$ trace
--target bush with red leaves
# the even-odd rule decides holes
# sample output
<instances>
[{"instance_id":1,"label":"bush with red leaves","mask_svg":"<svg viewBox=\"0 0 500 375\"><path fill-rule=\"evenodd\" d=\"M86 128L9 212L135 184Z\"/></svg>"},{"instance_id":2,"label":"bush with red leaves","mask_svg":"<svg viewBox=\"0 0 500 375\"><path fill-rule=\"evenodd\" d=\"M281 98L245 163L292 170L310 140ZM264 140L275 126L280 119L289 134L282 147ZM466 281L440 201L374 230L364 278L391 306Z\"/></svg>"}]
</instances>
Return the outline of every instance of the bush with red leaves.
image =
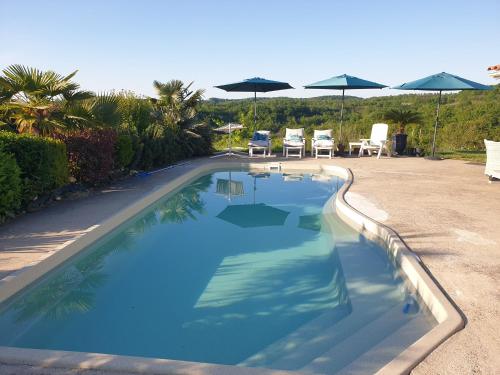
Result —
<instances>
[{"instance_id":1,"label":"bush with red leaves","mask_svg":"<svg viewBox=\"0 0 500 375\"><path fill-rule=\"evenodd\" d=\"M117 141L117 134L114 130L108 129L101 130L87 130L56 136L66 143L68 155L70 174L79 182L92 185L96 185L101 184L110 180L115 164L115 145Z\"/></svg>"}]
</instances>

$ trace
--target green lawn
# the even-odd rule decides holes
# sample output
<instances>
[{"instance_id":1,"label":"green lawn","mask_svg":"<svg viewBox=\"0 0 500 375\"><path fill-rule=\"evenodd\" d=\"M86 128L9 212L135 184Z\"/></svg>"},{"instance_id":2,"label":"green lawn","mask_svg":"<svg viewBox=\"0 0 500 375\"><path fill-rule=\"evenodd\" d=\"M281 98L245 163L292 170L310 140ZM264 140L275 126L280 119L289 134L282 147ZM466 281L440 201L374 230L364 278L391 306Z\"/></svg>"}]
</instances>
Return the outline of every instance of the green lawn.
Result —
<instances>
[{"instance_id":1,"label":"green lawn","mask_svg":"<svg viewBox=\"0 0 500 375\"><path fill-rule=\"evenodd\" d=\"M445 151L443 152L439 152L439 155L445 159L455 159L475 162L484 163L486 162L486 151Z\"/></svg>"}]
</instances>

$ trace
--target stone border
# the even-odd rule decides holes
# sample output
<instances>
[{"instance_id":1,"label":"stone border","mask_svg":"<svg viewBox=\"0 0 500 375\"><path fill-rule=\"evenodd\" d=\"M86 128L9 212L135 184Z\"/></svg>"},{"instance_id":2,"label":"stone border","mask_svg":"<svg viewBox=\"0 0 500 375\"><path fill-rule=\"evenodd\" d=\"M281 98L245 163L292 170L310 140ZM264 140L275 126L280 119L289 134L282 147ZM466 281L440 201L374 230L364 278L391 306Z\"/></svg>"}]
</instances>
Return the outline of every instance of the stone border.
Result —
<instances>
[{"instance_id":1,"label":"stone border","mask_svg":"<svg viewBox=\"0 0 500 375\"><path fill-rule=\"evenodd\" d=\"M345 183L337 193L334 203L337 214L349 225L369 238L384 243L389 254L398 263L408 280L415 289L439 324L379 370L377 374L404 374L410 371L441 343L453 334L464 327L464 321L459 313L441 290L427 273L419 258L411 251L393 230L371 219L355 209L346 202L345 195L353 182L353 174L349 169L301 162L265 163L216 161L204 161L195 167L122 210L110 218L95 226L84 235L69 243L49 257L36 264L8 276L0 281L0 305L41 278L47 273L70 259L82 250L162 198L196 177L211 171L230 168L261 169L276 167L286 170L312 170L329 172L345 179ZM222 374L251 375L255 374L272 375L282 375L298 373L287 371L171 360L92 353L57 351L40 349L27 349L8 347L0 347L0 363L59 368L94 369L103 371L166 374L198 374L203 375Z\"/></svg>"}]
</instances>

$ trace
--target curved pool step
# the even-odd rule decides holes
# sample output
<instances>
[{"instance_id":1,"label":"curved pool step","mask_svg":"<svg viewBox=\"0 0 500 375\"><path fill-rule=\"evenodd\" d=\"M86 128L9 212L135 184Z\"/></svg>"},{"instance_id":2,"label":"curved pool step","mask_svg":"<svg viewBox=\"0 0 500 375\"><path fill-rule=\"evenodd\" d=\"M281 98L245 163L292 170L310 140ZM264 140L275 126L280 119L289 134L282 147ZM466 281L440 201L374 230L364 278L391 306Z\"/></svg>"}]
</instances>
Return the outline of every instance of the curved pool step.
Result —
<instances>
[{"instance_id":1,"label":"curved pool step","mask_svg":"<svg viewBox=\"0 0 500 375\"><path fill-rule=\"evenodd\" d=\"M300 367L315 357L314 353L318 346L322 345L322 340L326 330L332 328L332 322L337 321L339 312L333 310L322 314L318 317L303 325L292 333L268 346L261 351L255 354L238 364L239 366L252 367L264 367L275 368L274 364L290 357L293 361L287 364L287 368L291 369L295 369ZM313 354L306 352L308 346ZM345 309L349 308L346 305Z\"/></svg>"},{"instance_id":2,"label":"curved pool step","mask_svg":"<svg viewBox=\"0 0 500 375\"><path fill-rule=\"evenodd\" d=\"M395 356L401 348L404 348L408 341L413 343L421 334L418 328L423 326L418 319L424 319L421 314L415 315L404 314L404 304L398 304L376 319L335 343L331 347L302 367L299 371L318 374L333 373L349 366L353 369L364 369L364 372L348 372L349 374L364 373L373 373ZM392 337L390 342L385 342L388 337ZM379 349L372 353L375 347Z\"/></svg>"},{"instance_id":3,"label":"curved pool step","mask_svg":"<svg viewBox=\"0 0 500 375\"><path fill-rule=\"evenodd\" d=\"M336 375L348 375L374 373L391 361L396 355L422 337L428 332L428 323L424 315L418 314L396 331L358 357L339 371ZM328 361L322 361L318 358L309 365L304 371L309 372L324 372L331 373L334 366L329 365ZM320 359L331 357L332 353L326 352Z\"/></svg>"},{"instance_id":4,"label":"curved pool step","mask_svg":"<svg viewBox=\"0 0 500 375\"><path fill-rule=\"evenodd\" d=\"M301 327L291 334L272 344L239 364L240 366L263 367L279 369L310 371L319 366L320 361L328 362L330 368L341 369L376 344L382 338L386 337L406 324L412 317L403 312L404 304L399 303L380 315L379 311L368 314L369 309L360 307L342 320L332 324L334 320L333 312L326 313Z\"/></svg>"}]
</instances>

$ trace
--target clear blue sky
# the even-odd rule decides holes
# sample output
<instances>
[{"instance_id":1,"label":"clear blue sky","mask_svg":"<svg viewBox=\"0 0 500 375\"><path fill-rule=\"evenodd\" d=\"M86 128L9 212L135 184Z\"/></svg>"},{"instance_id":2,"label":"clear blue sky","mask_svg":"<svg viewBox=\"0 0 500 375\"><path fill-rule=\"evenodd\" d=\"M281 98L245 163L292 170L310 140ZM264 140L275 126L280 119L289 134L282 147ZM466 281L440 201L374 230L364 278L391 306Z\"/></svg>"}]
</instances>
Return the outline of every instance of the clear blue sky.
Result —
<instances>
[{"instance_id":1,"label":"clear blue sky","mask_svg":"<svg viewBox=\"0 0 500 375\"><path fill-rule=\"evenodd\" d=\"M288 82L298 89L266 94L272 96L306 97L336 93L327 91L303 90L302 85L345 73L393 86L444 70L488 85L496 82L485 73L487 66L500 63L500 1L402 1L322 1L262 0L242 1L232 0L134 1L116 0L14 1L0 0L0 68L16 63L52 70L63 74L79 69L76 79L85 89L100 91L127 89L140 94L153 95L152 80L167 81L174 78L194 82L195 88L206 88L206 97L241 98L249 94L227 93L212 86L257 76ZM400 92L386 89L357 92L360 96L393 95Z\"/></svg>"}]
</instances>

